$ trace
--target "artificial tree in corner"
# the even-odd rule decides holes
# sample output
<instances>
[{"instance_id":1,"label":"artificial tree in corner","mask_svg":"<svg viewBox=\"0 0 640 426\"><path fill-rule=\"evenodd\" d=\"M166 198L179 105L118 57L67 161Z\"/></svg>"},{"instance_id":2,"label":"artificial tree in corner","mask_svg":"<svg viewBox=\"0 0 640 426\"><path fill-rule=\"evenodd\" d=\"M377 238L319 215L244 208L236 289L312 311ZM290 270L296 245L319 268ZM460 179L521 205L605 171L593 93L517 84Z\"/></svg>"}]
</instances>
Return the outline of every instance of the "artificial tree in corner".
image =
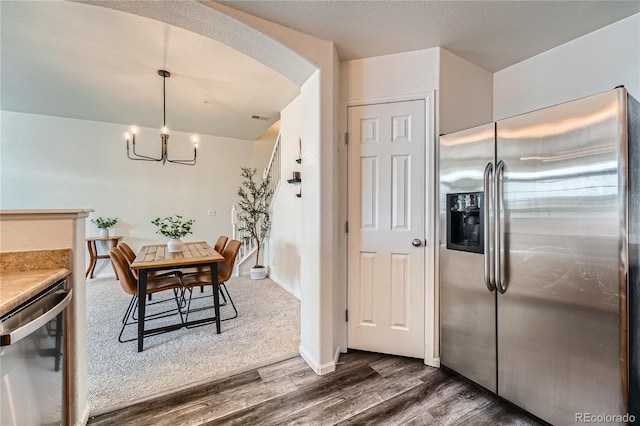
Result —
<instances>
[{"instance_id":1,"label":"artificial tree in corner","mask_svg":"<svg viewBox=\"0 0 640 426\"><path fill-rule=\"evenodd\" d=\"M242 167L241 174L243 181L238 189L239 203L239 212L238 217L240 225L238 230L242 236L253 239L256 244L256 261L254 266L251 271L251 278L258 279L266 277L267 269L264 265L260 265L260 252L271 225L269 209L269 204L273 191L270 186L270 176L266 176L261 182L254 181L256 169Z\"/></svg>"}]
</instances>

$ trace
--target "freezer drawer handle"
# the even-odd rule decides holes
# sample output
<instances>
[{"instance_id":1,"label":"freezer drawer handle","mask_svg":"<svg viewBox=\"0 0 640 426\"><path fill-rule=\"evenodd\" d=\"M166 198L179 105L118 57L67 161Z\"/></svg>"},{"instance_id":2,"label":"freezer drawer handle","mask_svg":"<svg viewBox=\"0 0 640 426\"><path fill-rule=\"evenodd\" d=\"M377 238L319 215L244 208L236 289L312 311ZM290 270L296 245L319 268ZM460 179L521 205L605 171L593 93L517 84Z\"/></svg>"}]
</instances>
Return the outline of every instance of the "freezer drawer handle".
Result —
<instances>
[{"instance_id":1,"label":"freezer drawer handle","mask_svg":"<svg viewBox=\"0 0 640 426\"><path fill-rule=\"evenodd\" d=\"M496 287L501 294L506 293L506 286L503 280L502 267L504 264L502 249L503 236L501 226L501 216L503 208L503 198L504 194L503 187L503 179L505 163L503 161L499 161L496 166L495 181L495 241L494 245L495 249L495 279Z\"/></svg>"},{"instance_id":2,"label":"freezer drawer handle","mask_svg":"<svg viewBox=\"0 0 640 426\"><path fill-rule=\"evenodd\" d=\"M492 198L490 194L491 183L493 176L494 167L492 161L486 165L484 172L484 187L483 208L484 212L483 217L483 227L485 231L484 244L484 282L490 292L494 292L495 288L493 264L491 260L489 224L490 224L489 215L489 203Z\"/></svg>"},{"instance_id":3,"label":"freezer drawer handle","mask_svg":"<svg viewBox=\"0 0 640 426\"><path fill-rule=\"evenodd\" d=\"M8 346L16 343L45 325L52 320L69 305L72 297L72 290L55 292L41 302L37 302L43 304L51 298L63 298L55 306L40 316L28 323L20 327L13 330L6 334L2 334L0 338L0 346Z\"/></svg>"}]
</instances>

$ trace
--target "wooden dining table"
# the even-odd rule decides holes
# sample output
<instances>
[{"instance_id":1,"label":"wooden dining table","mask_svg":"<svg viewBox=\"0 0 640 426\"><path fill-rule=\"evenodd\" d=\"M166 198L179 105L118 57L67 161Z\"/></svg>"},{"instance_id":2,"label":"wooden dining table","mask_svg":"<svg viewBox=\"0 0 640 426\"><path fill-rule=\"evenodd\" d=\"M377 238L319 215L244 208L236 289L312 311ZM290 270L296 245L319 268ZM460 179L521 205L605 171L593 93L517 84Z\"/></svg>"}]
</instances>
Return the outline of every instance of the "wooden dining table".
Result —
<instances>
[{"instance_id":1,"label":"wooden dining table","mask_svg":"<svg viewBox=\"0 0 640 426\"><path fill-rule=\"evenodd\" d=\"M221 333L219 290L217 267L218 262L224 261L224 257L205 242L191 242L185 244L180 252L169 252L166 244L152 245L143 246L131 265L131 269L138 272L138 352L143 351L145 335L151 335L173 330L187 326L200 325L206 323L215 322L217 335ZM215 316L156 328L145 330L145 320L147 276L149 272L172 270L178 270L195 266L209 266L211 273L211 281L213 285L213 304Z\"/></svg>"}]
</instances>

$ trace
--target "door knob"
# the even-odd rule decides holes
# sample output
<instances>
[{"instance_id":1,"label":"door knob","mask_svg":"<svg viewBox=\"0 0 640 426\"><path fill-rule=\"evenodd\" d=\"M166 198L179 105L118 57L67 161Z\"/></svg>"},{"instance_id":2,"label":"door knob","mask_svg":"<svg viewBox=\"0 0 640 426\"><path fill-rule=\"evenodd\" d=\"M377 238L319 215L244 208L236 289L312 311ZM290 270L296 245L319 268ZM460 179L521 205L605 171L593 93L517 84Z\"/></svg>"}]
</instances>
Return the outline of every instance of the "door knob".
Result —
<instances>
[{"instance_id":1,"label":"door knob","mask_svg":"<svg viewBox=\"0 0 640 426\"><path fill-rule=\"evenodd\" d=\"M418 247L422 246L422 240L417 238L416 238L412 240L412 244L414 247Z\"/></svg>"}]
</instances>

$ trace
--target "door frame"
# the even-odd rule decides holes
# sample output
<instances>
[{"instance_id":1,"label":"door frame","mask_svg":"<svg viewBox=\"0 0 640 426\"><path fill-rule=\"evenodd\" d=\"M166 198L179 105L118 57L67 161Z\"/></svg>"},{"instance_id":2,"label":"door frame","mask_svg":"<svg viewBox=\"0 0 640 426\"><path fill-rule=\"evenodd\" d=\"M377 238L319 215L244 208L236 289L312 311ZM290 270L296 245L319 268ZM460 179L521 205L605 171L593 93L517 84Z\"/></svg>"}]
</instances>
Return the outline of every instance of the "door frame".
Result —
<instances>
[{"instance_id":1,"label":"door frame","mask_svg":"<svg viewBox=\"0 0 640 426\"><path fill-rule=\"evenodd\" d=\"M348 130L348 109L352 107L399 102L421 100L425 102L425 191L434 195L431 197L425 197L425 236L427 243L425 248L424 271L425 282L424 287L425 293L424 307L425 311L424 338L424 364L436 367L440 367L439 350L439 313L437 304L438 296L438 289L436 283L436 275L437 271L436 256L438 246L437 225L437 214L436 210L438 206L437 183L437 124L435 120L436 92L432 91L398 96L364 98L341 101L340 128L338 154L341 160L339 163L341 180L340 187L341 192L340 203L339 224L346 224L348 217L348 146L345 142L345 135ZM345 228L340 233L345 236L340 245L340 250L342 261L340 267L340 274L344 283L343 304L345 312L348 307L348 239ZM348 325L345 318L343 329L342 347L348 348ZM430 155L432 160L427 161Z\"/></svg>"}]
</instances>

